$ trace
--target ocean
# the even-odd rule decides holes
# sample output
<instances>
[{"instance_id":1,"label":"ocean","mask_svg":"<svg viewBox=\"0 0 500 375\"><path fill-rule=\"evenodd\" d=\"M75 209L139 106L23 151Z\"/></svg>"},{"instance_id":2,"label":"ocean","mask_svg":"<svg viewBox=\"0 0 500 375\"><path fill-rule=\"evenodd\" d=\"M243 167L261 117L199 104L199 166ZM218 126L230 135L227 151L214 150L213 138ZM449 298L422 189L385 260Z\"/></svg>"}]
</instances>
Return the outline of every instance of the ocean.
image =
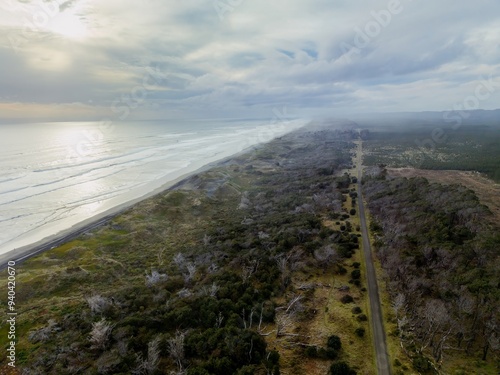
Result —
<instances>
[{"instance_id":1,"label":"ocean","mask_svg":"<svg viewBox=\"0 0 500 375\"><path fill-rule=\"evenodd\" d=\"M250 121L175 121L121 122L116 124L101 122L78 122L22 124L1 124L0 130L0 255L38 242L46 238L143 196L209 163L222 159L254 145L268 141L304 125L304 120L282 121Z\"/></svg>"}]
</instances>

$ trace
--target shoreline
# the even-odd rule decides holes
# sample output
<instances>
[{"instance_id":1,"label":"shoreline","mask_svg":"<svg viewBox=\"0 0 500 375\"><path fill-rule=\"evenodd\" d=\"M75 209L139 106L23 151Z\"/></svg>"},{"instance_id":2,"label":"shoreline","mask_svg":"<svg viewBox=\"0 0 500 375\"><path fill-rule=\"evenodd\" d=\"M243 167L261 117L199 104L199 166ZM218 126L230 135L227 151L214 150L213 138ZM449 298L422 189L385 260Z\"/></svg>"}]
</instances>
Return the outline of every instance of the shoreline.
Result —
<instances>
[{"instance_id":1,"label":"shoreline","mask_svg":"<svg viewBox=\"0 0 500 375\"><path fill-rule=\"evenodd\" d=\"M69 227L47 236L30 244L21 246L0 254L0 270L7 268L8 261L14 261L17 265L41 253L62 245L78 237L83 234L100 227L139 203L160 194L179 187L191 177L223 164L237 157L264 146L271 141L275 139L303 128L310 123L306 122L299 127L295 127L288 132L281 134L267 141L251 145L230 155L208 162L191 171L186 172L174 179L167 181L145 194L117 205L81 221Z\"/></svg>"}]
</instances>

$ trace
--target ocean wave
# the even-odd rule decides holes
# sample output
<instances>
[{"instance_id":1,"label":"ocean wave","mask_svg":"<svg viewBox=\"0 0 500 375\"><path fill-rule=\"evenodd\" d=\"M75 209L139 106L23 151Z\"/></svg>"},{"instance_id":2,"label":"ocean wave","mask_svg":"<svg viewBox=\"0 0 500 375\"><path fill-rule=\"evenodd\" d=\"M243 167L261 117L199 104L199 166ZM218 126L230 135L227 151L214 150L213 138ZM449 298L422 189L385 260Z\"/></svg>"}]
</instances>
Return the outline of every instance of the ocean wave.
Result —
<instances>
[{"instance_id":1,"label":"ocean wave","mask_svg":"<svg viewBox=\"0 0 500 375\"><path fill-rule=\"evenodd\" d=\"M83 181L79 181L74 183L65 185L52 189L43 191L28 195L15 199L5 202L0 202L1 205L6 205L23 201L28 199L46 194L76 186L80 185L84 183L92 182L104 179L125 171L125 167L121 169L113 172L106 175L103 175L95 178ZM44 185L36 185L39 186L44 186L52 184L48 183ZM62 179L57 182L65 181L67 179ZM54 185L56 182L52 182ZM24 189L19 189L22 190Z\"/></svg>"}]
</instances>

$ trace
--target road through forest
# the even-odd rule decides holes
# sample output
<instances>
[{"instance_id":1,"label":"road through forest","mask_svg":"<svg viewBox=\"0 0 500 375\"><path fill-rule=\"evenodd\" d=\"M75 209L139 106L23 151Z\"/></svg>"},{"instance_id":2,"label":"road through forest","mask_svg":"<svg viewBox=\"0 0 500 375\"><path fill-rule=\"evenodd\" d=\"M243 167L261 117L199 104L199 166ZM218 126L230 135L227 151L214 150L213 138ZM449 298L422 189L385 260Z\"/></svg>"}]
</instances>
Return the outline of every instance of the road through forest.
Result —
<instances>
[{"instance_id":1,"label":"road through forest","mask_svg":"<svg viewBox=\"0 0 500 375\"><path fill-rule=\"evenodd\" d=\"M358 206L363 242L363 250L366 266L367 288L369 296L371 315L371 326L373 334L377 371L378 375L391 375L391 368L387 349L385 332L381 307L376 273L373 261L372 252L366 222L365 212L361 188L362 170L362 141L359 141L357 149L356 163L358 174Z\"/></svg>"}]
</instances>

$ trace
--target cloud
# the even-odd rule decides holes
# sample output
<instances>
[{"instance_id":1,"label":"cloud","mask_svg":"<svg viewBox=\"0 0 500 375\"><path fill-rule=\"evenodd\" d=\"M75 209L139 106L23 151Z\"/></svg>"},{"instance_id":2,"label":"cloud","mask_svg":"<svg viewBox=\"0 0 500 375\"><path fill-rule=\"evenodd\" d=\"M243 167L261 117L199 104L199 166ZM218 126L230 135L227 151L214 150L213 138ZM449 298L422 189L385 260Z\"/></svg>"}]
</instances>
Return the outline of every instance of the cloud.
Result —
<instances>
[{"instance_id":1,"label":"cloud","mask_svg":"<svg viewBox=\"0 0 500 375\"><path fill-rule=\"evenodd\" d=\"M133 118L263 116L271 114L272 108L285 106L299 115L334 112L367 111L445 110L468 95L482 77L500 75L500 3L490 0L460 3L451 0L422 4L411 0L342 1L318 0L307 2L248 0L233 2L225 0L194 0L187 2L156 0L131 1L57 0L21 2L10 0L1 5L5 9L0 14L0 98L1 118L21 117L24 104L32 117L72 120L96 118L117 108L116 102L129 106L135 93L144 93L144 99L134 103ZM490 99L481 103L482 108L494 108L500 96L495 91ZM144 86L152 70L156 72L154 83ZM213 4L226 4L221 14Z\"/></svg>"}]
</instances>

